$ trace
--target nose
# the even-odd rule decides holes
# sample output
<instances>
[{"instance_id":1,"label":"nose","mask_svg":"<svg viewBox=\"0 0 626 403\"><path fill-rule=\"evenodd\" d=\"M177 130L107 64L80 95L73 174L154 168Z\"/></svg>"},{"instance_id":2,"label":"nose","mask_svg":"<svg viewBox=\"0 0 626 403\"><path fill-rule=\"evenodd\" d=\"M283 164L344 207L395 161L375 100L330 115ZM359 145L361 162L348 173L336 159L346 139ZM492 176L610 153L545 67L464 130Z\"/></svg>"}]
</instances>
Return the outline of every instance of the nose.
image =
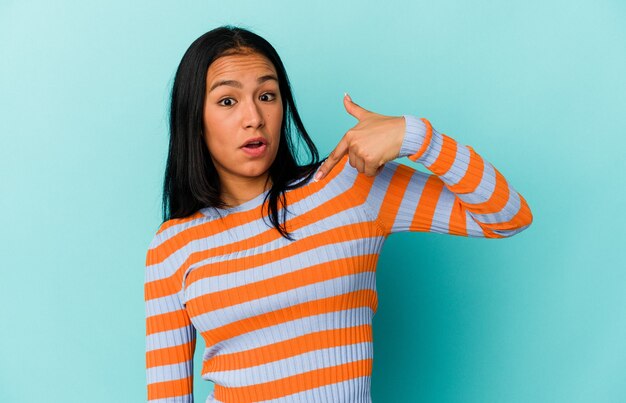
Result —
<instances>
[{"instance_id":1,"label":"nose","mask_svg":"<svg viewBox=\"0 0 626 403\"><path fill-rule=\"evenodd\" d=\"M254 100L248 102L245 108L244 115L244 127L261 127L264 123L264 119L261 110Z\"/></svg>"}]
</instances>

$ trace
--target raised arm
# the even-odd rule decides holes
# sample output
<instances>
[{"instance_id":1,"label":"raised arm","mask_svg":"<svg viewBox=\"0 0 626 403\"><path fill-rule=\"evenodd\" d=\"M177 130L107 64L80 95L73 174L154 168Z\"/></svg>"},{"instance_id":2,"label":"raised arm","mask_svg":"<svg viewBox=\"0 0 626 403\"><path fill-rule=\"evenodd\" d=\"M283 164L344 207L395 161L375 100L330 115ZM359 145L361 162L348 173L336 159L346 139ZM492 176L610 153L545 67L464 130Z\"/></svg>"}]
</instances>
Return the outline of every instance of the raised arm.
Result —
<instances>
[{"instance_id":1,"label":"raised arm","mask_svg":"<svg viewBox=\"0 0 626 403\"><path fill-rule=\"evenodd\" d=\"M146 258L144 293L146 316L146 363L147 395L148 401L193 403L193 360L196 338L196 330L181 302L181 283L172 263L173 257L166 252L166 243L158 232L150 245Z\"/></svg>"},{"instance_id":2,"label":"raised arm","mask_svg":"<svg viewBox=\"0 0 626 403\"><path fill-rule=\"evenodd\" d=\"M366 192L366 206L374 216L386 234L405 231L431 232L461 236L495 238L511 237L529 227L533 218L529 207L525 200L508 182L502 174L471 147L458 143L452 138L435 130L427 119L403 114L406 123L404 139L398 157L407 157L411 160L422 164L435 174L427 174L395 161L387 162L381 171L374 177L358 175L356 187Z\"/></svg>"}]
</instances>

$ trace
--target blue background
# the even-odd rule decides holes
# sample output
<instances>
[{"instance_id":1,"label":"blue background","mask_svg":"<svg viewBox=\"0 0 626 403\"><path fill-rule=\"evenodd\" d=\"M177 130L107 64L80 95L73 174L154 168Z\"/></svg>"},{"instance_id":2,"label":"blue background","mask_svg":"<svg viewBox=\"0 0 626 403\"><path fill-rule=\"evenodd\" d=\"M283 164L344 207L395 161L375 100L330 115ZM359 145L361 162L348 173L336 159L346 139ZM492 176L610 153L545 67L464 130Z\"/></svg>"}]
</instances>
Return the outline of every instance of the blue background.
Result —
<instances>
[{"instance_id":1,"label":"blue background","mask_svg":"<svg viewBox=\"0 0 626 403\"><path fill-rule=\"evenodd\" d=\"M245 1L125 2L1 0L0 5L0 160L2 198L0 308L0 402L137 402L145 400L143 279L146 250L160 220L161 185L167 148L167 102L176 67L188 46L200 35L222 24L234 24L253 30L274 45L286 66L300 113L321 154L327 155L356 121L342 106L343 93L347 91L356 103L374 112L390 115L412 114L428 118L436 129L473 148L494 165L527 200L535 217L531 228L511 238L491 240L422 233L396 233L386 241L378 266L379 309L374 319L375 354L372 391L373 402L626 402L626 280L624 244L626 97L626 3L619 1L431 1L343 2ZM199 377L203 341L198 339L195 374L196 401L203 402L213 386ZM405 157L402 162L428 172Z\"/></svg>"}]
</instances>

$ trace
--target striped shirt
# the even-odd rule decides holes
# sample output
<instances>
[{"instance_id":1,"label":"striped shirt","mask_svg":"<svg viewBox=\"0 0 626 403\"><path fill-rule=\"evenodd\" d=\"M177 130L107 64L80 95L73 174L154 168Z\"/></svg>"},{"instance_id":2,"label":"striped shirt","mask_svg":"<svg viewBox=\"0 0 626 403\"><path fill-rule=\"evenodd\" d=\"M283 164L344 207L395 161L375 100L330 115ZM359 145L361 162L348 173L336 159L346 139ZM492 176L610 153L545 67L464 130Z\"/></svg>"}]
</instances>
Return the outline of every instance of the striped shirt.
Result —
<instances>
[{"instance_id":1,"label":"striped shirt","mask_svg":"<svg viewBox=\"0 0 626 403\"><path fill-rule=\"evenodd\" d=\"M287 229L296 240L285 240L271 224L262 203L269 190L231 209L221 209L203 208L188 218L164 221L153 238L146 256L145 280L147 393L149 402L193 402L193 359L197 331L205 340L201 377L214 383L214 389L205 402L241 403L248 402L371 402L370 391L373 354L372 319L377 309L376 264L385 239L392 233L407 231L430 232L470 237L503 238L519 233L532 223L532 214L525 200L494 167L472 149L433 129L428 119L405 115L406 128L399 156L421 163L435 174L427 174L395 161L388 161L376 176L365 176L350 165L347 154L320 182L311 181L287 192Z\"/></svg>"}]
</instances>

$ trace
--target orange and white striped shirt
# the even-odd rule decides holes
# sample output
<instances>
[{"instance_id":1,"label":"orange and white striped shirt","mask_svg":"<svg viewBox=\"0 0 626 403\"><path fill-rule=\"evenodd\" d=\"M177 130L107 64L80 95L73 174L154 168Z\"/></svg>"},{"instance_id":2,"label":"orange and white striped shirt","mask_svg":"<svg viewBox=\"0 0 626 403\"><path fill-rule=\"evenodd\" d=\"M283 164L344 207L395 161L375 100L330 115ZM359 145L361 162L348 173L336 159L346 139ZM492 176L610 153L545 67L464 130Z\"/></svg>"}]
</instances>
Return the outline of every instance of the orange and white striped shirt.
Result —
<instances>
[{"instance_id":1,"label":"orange and white striped shirt","mask_svg":"<svg viewBox=\"0 0 626 403\"><path fill-rule=\"evenodd\" d=\"M509 237L529 227L533 218L527 202L492 165L470 148L435 130L427 119L405 114L406 130L399 156L421 163L435 174L427 174L390 160L374 178L360 173L349 164L347 154L320 182L311 181L287 192L287 229L296 240L283 239L260 208L267 191L232 209L219 209L223 219L209 206L186 218L168 220L160 226L147 251L145 278L147 393L149 402L193 402L193 359L197 331L206 343L200 376L216 385L205 402L302 402L371 403L370 391L373 355L372 320L377 308L375 268L385 239L393 232L418 231L473 237L496 238Z\"/></svg>"}]
</instances>

